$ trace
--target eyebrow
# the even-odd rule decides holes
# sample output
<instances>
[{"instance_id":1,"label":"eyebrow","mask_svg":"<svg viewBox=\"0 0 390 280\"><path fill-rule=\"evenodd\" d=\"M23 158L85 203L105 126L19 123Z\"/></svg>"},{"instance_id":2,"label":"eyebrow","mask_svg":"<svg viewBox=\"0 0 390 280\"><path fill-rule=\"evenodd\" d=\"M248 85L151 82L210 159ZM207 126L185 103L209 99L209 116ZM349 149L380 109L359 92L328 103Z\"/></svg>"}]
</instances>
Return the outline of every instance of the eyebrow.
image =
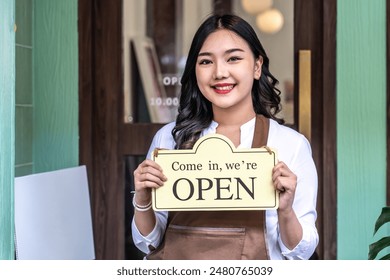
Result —
<instances>
[{"instance_id":1,"label":"eyebrow","mask_svg":"<svg viewBox=\"0 0 390 280\"><path fill-rule=\"evenodd\" d=\"M225 51L225 54L229 54L235 52L244 52L244 50L239 48L232 48L234 49L229 49ZM198 56L210 56L213 54L210 52L201 52L203 53L199 53Z\"/></svg>"}]
</instances>

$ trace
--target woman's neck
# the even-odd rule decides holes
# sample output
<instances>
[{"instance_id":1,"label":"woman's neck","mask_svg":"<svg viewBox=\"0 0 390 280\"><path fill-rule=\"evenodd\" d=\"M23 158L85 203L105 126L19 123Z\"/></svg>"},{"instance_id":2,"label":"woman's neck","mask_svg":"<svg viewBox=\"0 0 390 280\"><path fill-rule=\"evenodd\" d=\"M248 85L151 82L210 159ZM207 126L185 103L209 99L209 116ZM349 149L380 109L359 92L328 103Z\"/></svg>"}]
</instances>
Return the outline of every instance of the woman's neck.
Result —
<instances>
[{"instance_id":1,"label":"woman's neck","mask_svg":"<svg viewBox=\"0 0 390 280\"><path fill-rule=\"evenodd\" d=\"M218 123L219 126L236 127L240 127L252 119L256 116L256 113L252 110L250 111L232 112L228 110L213 110L213 117L214 121Z\"/></svg>"},{"instance_id":2,"label":"woman's neck","mask_svg":"<svg viewBox=\"0 0 390 280\"><path fill-rule=\"evenodd\" d=\"M241 131L240 129L242 125L248 122L256 116L255 111L249 112L243 112L240 114L235 114L231 112L225 110L222 112L214 112L214 121L218 123L218 128L217 126L216 132L225 136L229 138L237 148L240 144L241 140Z\"/></svg>"}]
</instances>

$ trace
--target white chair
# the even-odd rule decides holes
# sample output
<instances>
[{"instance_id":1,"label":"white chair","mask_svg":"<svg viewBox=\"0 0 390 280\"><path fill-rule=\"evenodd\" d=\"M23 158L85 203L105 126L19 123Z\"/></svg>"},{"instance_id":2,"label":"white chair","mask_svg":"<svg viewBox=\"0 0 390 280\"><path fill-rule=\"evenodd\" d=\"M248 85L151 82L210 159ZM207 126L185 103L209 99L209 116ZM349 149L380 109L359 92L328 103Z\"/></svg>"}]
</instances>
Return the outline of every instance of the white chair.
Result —
<instances>
[{"instance_id":1,"label":"white chair","mask_svg":"<svg viewBox=\"0 0 390 280\"><path fill-rule=\"evenodd\" d=\"M15 178L15 236L16 258L22 260L88 260L95 259L91 213L87 176L85 166L65 169Z\"/></svg>"}]
</instances>

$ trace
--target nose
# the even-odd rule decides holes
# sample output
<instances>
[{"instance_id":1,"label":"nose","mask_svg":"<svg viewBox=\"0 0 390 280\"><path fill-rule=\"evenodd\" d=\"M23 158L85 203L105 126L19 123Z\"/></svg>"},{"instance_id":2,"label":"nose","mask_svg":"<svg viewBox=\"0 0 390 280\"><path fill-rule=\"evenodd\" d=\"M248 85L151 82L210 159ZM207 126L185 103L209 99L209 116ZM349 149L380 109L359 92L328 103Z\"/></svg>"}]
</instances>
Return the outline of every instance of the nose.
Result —
<instances>
[{"instance_id":1,"label":"nose","mask_svg":"<svg viewBox=\"0 0 390 280\"><path fill-rule=\"evenodd\" d=\"M222 62L215 62L214 75L214 79L218 80L226 78L229 76L229 72L226 64L223 60Z\"/></svg>"}]
</instances>

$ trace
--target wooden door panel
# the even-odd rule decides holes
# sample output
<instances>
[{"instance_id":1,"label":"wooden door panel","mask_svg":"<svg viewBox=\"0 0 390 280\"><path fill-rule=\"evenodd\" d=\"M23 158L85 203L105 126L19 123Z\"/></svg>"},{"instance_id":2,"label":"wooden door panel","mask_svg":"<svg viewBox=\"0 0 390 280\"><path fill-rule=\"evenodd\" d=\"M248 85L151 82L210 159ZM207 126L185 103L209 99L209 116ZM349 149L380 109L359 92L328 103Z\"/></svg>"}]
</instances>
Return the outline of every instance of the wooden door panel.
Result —
<instances>
[{"instance_id":1,"label":"wooden door panel","mask_svg":"<svg viewBox=\"0 0 390 280\"><path fill-rule=\"evenodd\" d=\"M119 117L122 113L121 109L123 88L122 84L121 29L122 8L121 1L115 1L109 5L104 0L83 0L78 3L79 20L78 24L79 38L79 128L80 142L79 162L87 166L92 214L96 259L124 259L124 182L123 161L119 155L121 138Z\"/></svg>"}]
</instances>

